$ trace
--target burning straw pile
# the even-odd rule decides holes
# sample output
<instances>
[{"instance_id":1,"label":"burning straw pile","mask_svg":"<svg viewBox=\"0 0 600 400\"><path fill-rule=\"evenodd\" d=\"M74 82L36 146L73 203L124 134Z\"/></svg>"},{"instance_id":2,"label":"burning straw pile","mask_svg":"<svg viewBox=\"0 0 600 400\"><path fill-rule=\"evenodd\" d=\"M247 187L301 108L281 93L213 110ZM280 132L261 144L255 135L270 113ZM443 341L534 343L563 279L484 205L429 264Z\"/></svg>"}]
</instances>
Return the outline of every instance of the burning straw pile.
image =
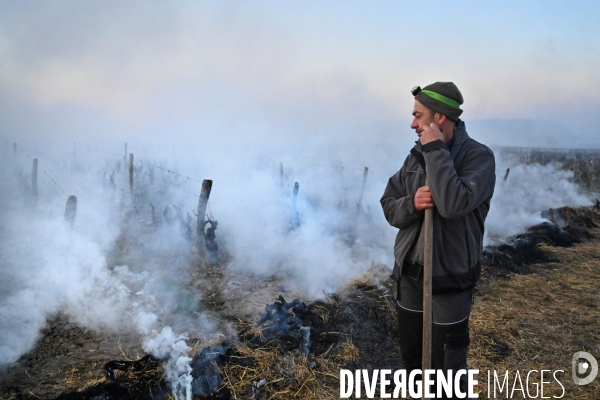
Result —
<instances>
[{"instance_id":1,"label":"burning straw pile","mask_svg":"<svg viewBox=\"0 0 600 400\"><path fill-rule=\"evenodd\" d=\"M549 221L531 227L525 232L509 238L502 245L485 248L483 254L484 258L482 264L488 267L487 272L499 275L506 275L506 273L528 273L532 270L527 266L533 263L553 261L549 253L544 251L542 244L550 246L567 247L593 237L590 229L599 227L600 213L598 207L584 207L580 208L563 207L555 209L549 209L541 214Z\"/></svg>"},{"instance_id":2,"label":"burning straw pile","mask_svg":"<svg viewBox=\"0 0 600 400\"><path fill-rule=\"evenodd\" d=\"M205 389L213 389L211 398L244 399L329 399L339 391L339 372L340 368L370 367L399 368L399 348L393 333L397 325L390 307L387 287L372 285L371 280L376 278L376 274L385 274L386 269L373 267L369 274L352 283L337 294L328 296L325 301L317 301L307 305L298 299L288 303L282 295L272 304L266 306L265 311L257 322L237 321L238 341L203 350L203 354L193 362L195 382L205 382ZM212 360L209 364L197 360Z\"/></svg>"}]
</instances>

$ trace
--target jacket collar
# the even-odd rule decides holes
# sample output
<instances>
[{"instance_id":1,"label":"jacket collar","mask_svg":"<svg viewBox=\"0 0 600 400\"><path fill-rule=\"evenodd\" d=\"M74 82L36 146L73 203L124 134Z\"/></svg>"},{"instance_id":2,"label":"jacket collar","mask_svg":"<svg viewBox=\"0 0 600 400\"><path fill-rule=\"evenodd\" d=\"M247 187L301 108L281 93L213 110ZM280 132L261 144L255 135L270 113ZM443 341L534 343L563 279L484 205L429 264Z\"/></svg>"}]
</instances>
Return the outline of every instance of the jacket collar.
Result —
<instances>
[{"instance_id":1,"label":"jacket collar","mask_svg":"<svg viewBox=\"0 0 600 400\"><path fill-rule=\"evenodd\" d=\"M465 124L462 120L458 119L456 126L454 129L454 144L450 150L450 154L453 160L455 160L462 146L466 141L470 139L470 137L467 132Z\"/></svg>"},{"instance_id":2,"label":"jacket collar","mask_svg":"<svg viewBox=\"0 0 600 400\"><path fill-rule=\"evenodd\" d=\"M455 140L454 144L461 144L465 142L470 138L466 130L465 122L459 119L454 129L454 136Z\"/></svg>"}]
</instances>

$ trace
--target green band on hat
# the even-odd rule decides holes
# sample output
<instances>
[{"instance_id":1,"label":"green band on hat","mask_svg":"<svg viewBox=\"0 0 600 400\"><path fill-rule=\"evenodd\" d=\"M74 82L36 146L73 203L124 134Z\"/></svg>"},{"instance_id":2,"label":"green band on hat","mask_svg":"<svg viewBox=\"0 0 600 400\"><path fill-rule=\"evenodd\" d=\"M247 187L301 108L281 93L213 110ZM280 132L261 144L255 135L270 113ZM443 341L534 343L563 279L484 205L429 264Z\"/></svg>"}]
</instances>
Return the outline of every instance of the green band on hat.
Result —
<instances>
[{"instance_id":1,"label":"green band on hat","mask_svg":"<svg viewBox=\"0 0 600 400\"><path fill-rule=\"evenodd\" d=\"M426 90L421 90L421 93L424 93L433 98L444 103L456 108L460 108L460 103L457 102L447 97L432 91Z\"/></svg>"}]
</instances>

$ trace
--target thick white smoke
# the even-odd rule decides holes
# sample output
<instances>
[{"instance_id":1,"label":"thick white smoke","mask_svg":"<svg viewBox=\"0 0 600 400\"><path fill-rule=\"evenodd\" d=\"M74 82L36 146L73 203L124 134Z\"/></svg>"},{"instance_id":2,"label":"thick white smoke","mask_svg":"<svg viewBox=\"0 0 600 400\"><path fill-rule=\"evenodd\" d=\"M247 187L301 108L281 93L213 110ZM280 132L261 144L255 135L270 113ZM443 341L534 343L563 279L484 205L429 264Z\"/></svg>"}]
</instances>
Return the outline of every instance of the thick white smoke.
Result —
<instances>
[{"instance_id":1,"label":"thick white smoke","mask_svg":"<svg viewBox=\"0 0 600 400\"><path fill-rule=\"evenodd\" d=\"M176 399L182 399L191 400L192 396L192 378L191 374L192 370L190 364L192 360L189 356L191 349L186 342L188 338L187 334L175 334L169 326L163 328L160 333L155 330L153 330L151 335L145 339L143 347L145 351L161 359L168 359L166 367L167 379L171 384L172 395Z\"/></svg>"},{"instance_id":2,"label":"thick white smoke","mask_svg":"<svg viewBox=\"0 0 600 400\"><path fill-rule=\"evenodd\" d=\"M105 187L97 171L80 172L64 171L55 165L53 176L48 173L48 165L40 160L38 187L40 195L36 203L32 198L30 176L24 173L22 162L31 161L20 156L12 162L10 157L2 157L2 189L0 193L0 251L2 267L0 272L0 367L12 363L34 347L46 320L59 312L66 313L73 322L88 328L113 332L136 332L145 338L144 349L157 358L165 360L165 370L175 398L191 398L189 348L182 339L188 338L185 333L175 334L172 328L163 324L180 304L177 299L185 292L182 282L185 276L182 265L188 257L184 253L180 256L170 254L172 263L161 266L163 272L157 273L152 264L135 266L136 272L125 266L107 267L107 258L113 250L121 228L120 198L117 189ZM78 210L73 228L63 220L66 196L63 187L78 189ZM216 328L213 324L189 316L177 329L190 328L209 334ZM162 239L174 235L167 232L162 235ZM173 240L173 250L180 250ZM162 328L161 336L155 333ZM160 336L160 345L156 344Z\"/></svg>"},{"instance_id":3,"label":"thick white smoke","mask_svg":"<svg viewBox=\"0 0 600 400\"><path fill-rule=\"evenodd\" d=\"M496 158L497 168L496 174L497 178L496 187L489 214L486 221L486 243L495 244L512 235L522 232L531 226L546 221L542 217L541 212L550 208L555 208L563 206L580 206L591 205L590 194L582 194L577 184L573 182L573 172L557 169L554 163L542 165L536 163L527 165L521 163L509 154L505 159L499 151ZM502 181L507 168L511 168L506 182Z\"/></svg>"},{"instance_id":4,"label":"thick white smoke","mask_svg":"<svg viewBox=\"0 0 600 400\"><path fill-rule=\"evenodd\" d=\"M15 160L8 151L2 159L2 189L0 193L0 290L0 364L12 363L34 347L47 318L62 310L75 322L89 328L139 332L144 350L164 360L174 398L191 396L190 349L186 342L186 329L193 328L209 336L215 334L217 328L205 318L173 318L174 313L191 315L200 297L189 290L189 273L192 242L184 229L190 214L192 237L195 230L195 215L202 178L214 179L208 210L218 220L217 243L231 258L227 267L233 271L250 272L261 277L277 275L288 287L311 299L335 290L369 268L372 263L392 266L395 229L387 225L378 202L388 178L401 166L408 151L380 145L385 142L363 140L358 148L350 144L336 148L316 144L301 151L261 153L224 145L199 157L193 147L183 149L164 144L161 149L129 147L130 151L140 155L135 158L135 184L137 215L132 216L123 155L94 150L75 167L68 162L55 160L61 154L45 154L40 160L38 205L30 201L30 157L19 151ZM541 221L540 211L552 207L589 204L589 199L579 193L568 172L556 170L553 165L521 165L513 160L501 158L497 152L497 186L486 226L488 243L494 243ZM77 215L73 229L63 221L65 199L71 192L78 195ZM131 247L123 264L108 268L121 233ZM364 165L369 167L360 209L357 204L362 192ZM163 215L166 206L173 214L176 221L170 226ZM152 227L151 204L160 228ZM502 177L507 167L512 169L505 185ZM295 182L300 183L297 198L293 196ZM183 225L174 216L181 213Z\"/></svg>"}]
</instances>

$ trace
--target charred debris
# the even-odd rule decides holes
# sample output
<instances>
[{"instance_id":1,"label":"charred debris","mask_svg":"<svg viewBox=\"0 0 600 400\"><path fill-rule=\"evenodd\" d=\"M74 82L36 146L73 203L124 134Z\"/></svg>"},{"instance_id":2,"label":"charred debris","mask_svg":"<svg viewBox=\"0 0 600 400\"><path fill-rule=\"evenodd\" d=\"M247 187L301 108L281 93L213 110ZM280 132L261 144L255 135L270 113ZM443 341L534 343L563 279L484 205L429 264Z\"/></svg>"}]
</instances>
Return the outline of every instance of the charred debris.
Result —
<instances>
[{"instance_id":1,"label":"charred debris","mask_svg":"<svg viewBox=\"0 0 600 400\"><path fill-rule=\"evenodd\" d=\"M397 327L386 296L387 288L376 286L366 279L346 288L339 293L326 296L325 300L308 303L298 299L289 302L282 296L266 306L259 320L255 322L238 321L236 325L237 336L212 347L204 348L191 361L193 399L240 399L293 398L293 393L300 393L299 398L313 398L312 394L319 393L325 398L339 388L339 380L335 378L341 368L397 368L399 348L394 331ZM91 378L81 379L80 388L51 397L60 400L170 399L170 389L165 381L161 361L147 355L137 360L112 360L104 363L101 375ZM39 398L24 388L13 385L4 388L4 399L28 399Z\"/></svg>"},{"instance_id":2,"label":"charred debris","mask_svg":"<svg viewBox=\"0 0 600 400\"><path fill-rule=\"evenodd\" d=\"M487 246L483 252L483 261L484 273L499 276L505 276L511 273L531 273L530 264L551 262L555 261L543 249L543 245L564 247L568 247L585 239L592 239L594 235L591 230L600 226L600 205L597 200L595 206L578 208L566 207L551 209L542 212L542 217L549 220L531 227L527 231L508 238L504 243L496 246Z\"/></svg>"}]
</instances>

